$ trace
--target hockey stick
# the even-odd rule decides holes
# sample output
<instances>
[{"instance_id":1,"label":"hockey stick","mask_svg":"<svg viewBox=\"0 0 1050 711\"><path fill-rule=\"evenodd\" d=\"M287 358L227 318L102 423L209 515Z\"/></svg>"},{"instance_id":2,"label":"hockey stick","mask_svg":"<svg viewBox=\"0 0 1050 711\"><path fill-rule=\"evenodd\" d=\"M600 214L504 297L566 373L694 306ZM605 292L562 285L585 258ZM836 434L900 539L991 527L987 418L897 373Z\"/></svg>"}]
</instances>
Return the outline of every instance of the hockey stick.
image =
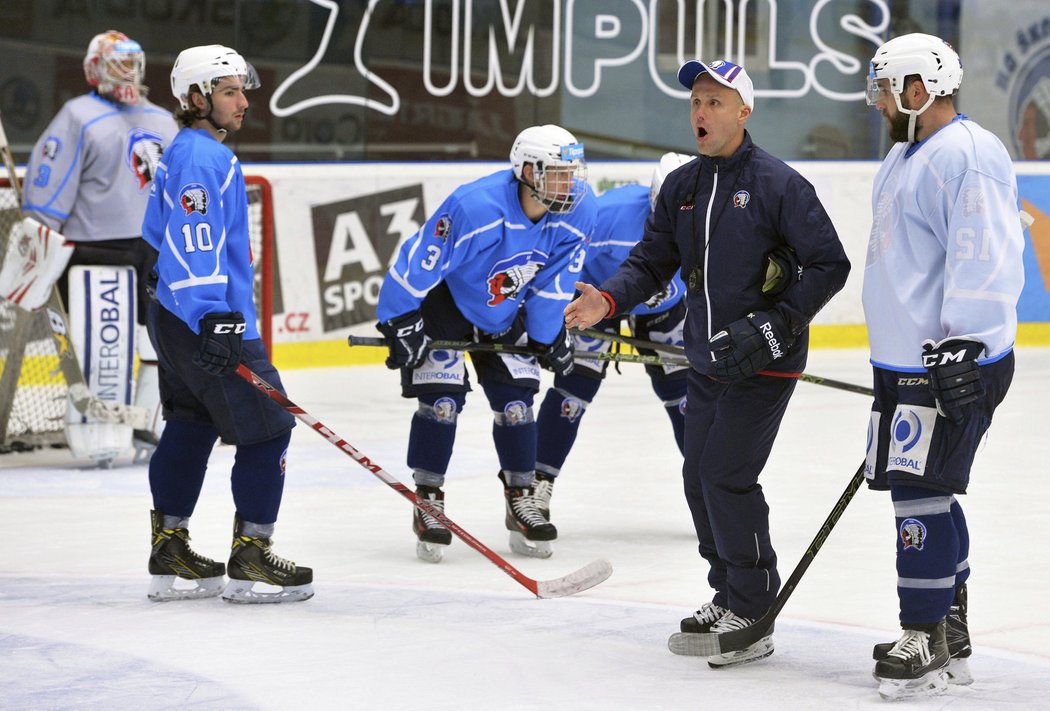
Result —
<instances>
[{"instance_id":1,"label":"hockey stick","mask_svg":"<svg viewBox=\"0 0 1050 711\"><path fill-rule=\"evenodd\" d=\"M592 329L573 330L573 332L586 337L621 343L637 348L643 348L678 355L684 354L684 348L670 344L665 344ZM842 381L835 380L807 373L788 373L772 371L759 371L760 375L772 377L781 377L796 378L803 382L835 388L872 397L874 393L872 388Z\"/></svg>"},{"instance_id":2,"label":"hockey stick","mask_svg":"<svg viewBox=\"0 0 1050 711\"><path fill-rule=\"evenodd\" d=\"M431 350L477 351L539 356L538 352L528 347L508 344L467 341L433 340L428 343ZM650 355L619 353L605 353L574 351L574 358L589 360L607 361L661 365L687 366L688 362L684 357L672 358ZM385 339L377 337L363 337L350 335L348 339L348 346L361 346L388 347Z\"/></svg>"},{"instance_id":3,"label":"hockey stick","mask_svg":"<svg viewBox=\"0 0 1050 711\"><path fill-rule=\"evenodd\" d=\"M601 558L574 572L560 578L544 581L537 581L525 575L446 516L443 512L422 499L373 461L339 436L241 363L235 372L280 406L313 429L409 501L422 512L436 519L467 544L483 555L512 578L539 598L553 598L567 596L593 587L607 579L612 573L611 564Z\"/></svg>"},{"instance_id":4,"label":"hockey stick","mask_svg":"<svg viewBox=\"0 0 1050 711\"><path fill-rule=\"evenodd\" d=\"M862 462L820 529L768 611L753 624L745 628L719 634L713 633L674 633L668 640L668 648L674 654L692 656L713 656L745 649L773 631L776 619L846 508L863 482L866 462Z\"/></svg>"},{"instance_id":5,"label":"hockey stick","mask_svg":"<svg viewBox=\"0 0 1050 711\"><path fill-rule=\"evenodd\" d=\"M69 387L69 398L75 409L83 415L102 421L126 424L135 429L148 429L153 414L145 408L121 403L103 401L90 391L85 380L83 371L69 338L68 320L57 286L52 286L50 297L44 306L55 344L60 369ZM20 208L23 198L14 160L3 126L0 119L0 151Z\"/></svg>"}]
</instances>

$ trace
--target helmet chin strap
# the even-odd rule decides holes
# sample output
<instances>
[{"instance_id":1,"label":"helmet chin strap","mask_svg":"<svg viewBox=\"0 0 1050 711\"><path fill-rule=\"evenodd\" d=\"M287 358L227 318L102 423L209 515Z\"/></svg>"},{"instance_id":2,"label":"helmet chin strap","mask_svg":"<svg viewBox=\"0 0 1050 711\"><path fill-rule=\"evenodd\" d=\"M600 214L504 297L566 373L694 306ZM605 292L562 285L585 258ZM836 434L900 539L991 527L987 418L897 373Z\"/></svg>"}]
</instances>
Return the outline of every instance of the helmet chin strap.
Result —
<instances>
[{"instance_id":1,"label":"helmet chin strap","mask_svg":"<svg viewBox=\"0 0 1050 711\"><path fill-rule=\"evenodd\" d=\"M908 143L915 143L915 133L917 121L917 117L927 110L933 102L935 98L934 94L929 94L927 99L923 106L917 110L913 109L905 109L902 105L900 92L893 94L898 111L905 113L910 115L908 129Z\"/></svg>"}]
</instances>

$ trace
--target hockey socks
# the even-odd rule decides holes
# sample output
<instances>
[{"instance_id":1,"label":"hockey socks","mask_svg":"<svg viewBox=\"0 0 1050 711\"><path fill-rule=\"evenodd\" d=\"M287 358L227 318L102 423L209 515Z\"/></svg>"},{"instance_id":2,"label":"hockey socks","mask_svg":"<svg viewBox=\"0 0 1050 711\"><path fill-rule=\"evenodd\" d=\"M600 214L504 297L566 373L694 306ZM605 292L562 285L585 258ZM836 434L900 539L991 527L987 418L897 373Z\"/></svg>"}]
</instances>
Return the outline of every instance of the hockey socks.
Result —
<instances>
[{"instance_id":1,"label":"hockey socks","mask_svg":"<svg viewBox=\"0 0 1050 711\"><path fill-rule=\"evenodd\" d=\"M287 449L291 434L290 430L275 438L252 444L237 446L231 479L233 498L237 511L245 520L263 524L272 523L276 520L283 493Z\"/></svg>"},{"instance_id":2,"label":"hockey socks","mask_svg":"<svg viewBox=\"0 0 1050 711\"><path fill-rule=\"evenodd\" d=\"M209 457L219 432L211 425L171 419L167 424L157 447L149 461L149 482L153 498L154 508L172 516L188 517L192 515L202 487Z\"/></svg>"}]
</instances>

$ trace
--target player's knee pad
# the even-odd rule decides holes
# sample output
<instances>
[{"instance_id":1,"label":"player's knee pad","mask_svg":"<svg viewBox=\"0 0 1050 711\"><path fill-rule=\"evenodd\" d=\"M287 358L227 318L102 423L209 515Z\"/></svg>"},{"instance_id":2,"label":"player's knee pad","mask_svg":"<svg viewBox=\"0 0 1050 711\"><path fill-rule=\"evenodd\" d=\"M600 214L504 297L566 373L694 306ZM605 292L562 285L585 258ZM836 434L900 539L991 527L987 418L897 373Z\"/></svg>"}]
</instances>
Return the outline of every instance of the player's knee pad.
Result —
<instances>
[{"instance_id":1,"label":"player's knee pad","mask_svg":"<svg viewBox=\"0 0 1050 711\"><path fill-rule=\"evenodd\" d=\"M953 495L924 488L908 486L893 486L890 493L894 504L897 532L897 551L898 593L901 601L901 621L917 623L935 622L945 615L954 597L959 556L959 539L952 517Z\"/></svg>"},{"instance_id":2,"label":"player's knee pad","mask_svg":"<svg viewBox=\"0 0 1050 711\"><path fill-rule=\"evenodd\" d=\"M508 383L484 383L484 389L492 411L496 425L509 427L522 426L534 423L533 404L535 391L530 388Z\"/></svg>"},{"instance_id":3,"label":"player's knee pad","mask_svg":"<svg viewBox=\"0 0 1050 711\"><path fill-rule=\"evenodd\" d=\"M423 395L418 398L419 406L412 419L409 438L407 461L409 468L432 474L443 481L451 457L455 439L458 415L465 405L465 393L456 393L434 394Z\"/></svg>"},{"instance_id":4,"label":"player's knee pad","mask_svg":"<svg viewBox=\"0 0 1050 711\"><path fill-rule=\"evenodd\" d=\"M530 388L507 383L488 383L484 386L493 414L493 440L502 470L523 476L534 471L536 455L536 424L533 409L534 391Z\"/></svg>"}]
</instances>

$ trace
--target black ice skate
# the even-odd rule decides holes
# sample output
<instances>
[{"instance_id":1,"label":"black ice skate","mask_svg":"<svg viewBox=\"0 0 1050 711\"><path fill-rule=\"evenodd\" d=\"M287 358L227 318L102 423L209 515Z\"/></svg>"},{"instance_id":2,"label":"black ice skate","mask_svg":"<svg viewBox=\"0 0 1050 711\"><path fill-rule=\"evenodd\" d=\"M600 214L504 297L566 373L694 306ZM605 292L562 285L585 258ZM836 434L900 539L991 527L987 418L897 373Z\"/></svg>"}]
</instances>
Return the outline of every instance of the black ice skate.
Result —
<instances>
[{"instance_id":1,"label":"black ice skate","mask_svg":"<svg viewBox=\"0 0 1050 711\"><path fill-rule=\"evenodd\" d=\"M711 627L729 612L727 609L710 602L706 602L692 616L682 619L680 623L680 631L683 633L689 633L698 634L711 632Z\"/></svg>"},{"instance_id":2,"label":"black ice skate","mask_svg":"<svg viewBox=\"0 0 1050 711\"><path fill-rule=\"evenodd\" d=\"M946 618L946 639L950 658L946 672L948 683L952 685L969 685L974 681L968 665L968 658L973 654L968 631L967 614L968 597L965 582L957 589L955 598ZM876 644L873 650L873 659L878 661L886 658L895 642Z\"/></svg>"},{"instance_id":3,"label":"black ice skate","mask_svg":"<svg viewBox=\"0 0 1050 711\"><path fill-rule=\"evenodd\" d=\"M228 565L229 582L222 595L224 600L235 603L277 603L307 600L313 596L312 568L297 566L294 562L278 557L272 550L272 539L243 535L243 521L235 515L232 550Z\"/></svg>"},{"instance_id":4,"label":"black ice skate","mask_svg":"<svg viewBox=\"0 0 1050 711\"><path fill-rule=\"evenodd\" d=\"M720 669L756 661L770 656L774 650L771 633L744 649L708 657L708 663L711 668ZM735 615L732 611L728 611L712 624L709 631L714 634L718 634L743 629L754 624L756 620Z\"/></svg>"},{"instance_id":5,"label":"black ice skate","mask_svg":"<svg viewBox=\"0 0 1050 711\"><path fill-rule=\"evenodd\" d=\"M541 558L548 558L554 553L550 543L557 538L557 528L545 519L537 507L533 487L507 487L505 473L501 471L498 477L503 481L506 500L505 527L511 532L509 544L512 551L522 555Z\"/></svg>"},{"instance_id":6,"label":"black ice skate","mask_svg":"<svg viewBox=\"0 0 1050 711\"><path fill-rule=\"evenodd\" d=\"M550 510L550 506L555 478L541 472L536 472L535 479L533 487L536 506L540 513L547 521L551 521Z\"/></svg>"},{"instance_id":7,"label":"black ice skate","mask_svg":"<svg viewBox=\"0 0 1050 711\"><path fill-rule=\"evenodd\" d=\"M418 508L414 508L413 521L413 529L418 539L416 550L417 557L427 562L438 563L443 559L444 549L451 543L452 535L450 531L434 517L425 513ZM416 496L438 511L444 514L444 492L438 487L419 485L416 490Z\"/></svg>"},{"instance_id":8,"label":"black ice skate","mask_svg":"<svg viewBox=\"0 0 1050 711\"><path fill-rule=\"evenodd\" d=\"M931 696L946 692L948 685L946 670L950 658L946 638L946 624L944 620L923 629L904 629L901 637L893 646L884 658L876 662L874 676L879 682L879 694L885 700L896 700L920 696Z\"/></svg>"},{"instance_id":9,"label":"black ice skate","mask_svg":"<svg viewBox=\"0 0 1050 711\"><path fill-rule=\"evenodd\" d=\"M148 592L148 599L155 601L170 601L214 597L221 593L225 584L225 567L222 563L200 556L190 547L188 530L184 528L163 528L164 513L157 511L151 511L152 542L147 571L153 576ZM177 586L176 581L182 581Z\"/></svg>"}]
</instances>

